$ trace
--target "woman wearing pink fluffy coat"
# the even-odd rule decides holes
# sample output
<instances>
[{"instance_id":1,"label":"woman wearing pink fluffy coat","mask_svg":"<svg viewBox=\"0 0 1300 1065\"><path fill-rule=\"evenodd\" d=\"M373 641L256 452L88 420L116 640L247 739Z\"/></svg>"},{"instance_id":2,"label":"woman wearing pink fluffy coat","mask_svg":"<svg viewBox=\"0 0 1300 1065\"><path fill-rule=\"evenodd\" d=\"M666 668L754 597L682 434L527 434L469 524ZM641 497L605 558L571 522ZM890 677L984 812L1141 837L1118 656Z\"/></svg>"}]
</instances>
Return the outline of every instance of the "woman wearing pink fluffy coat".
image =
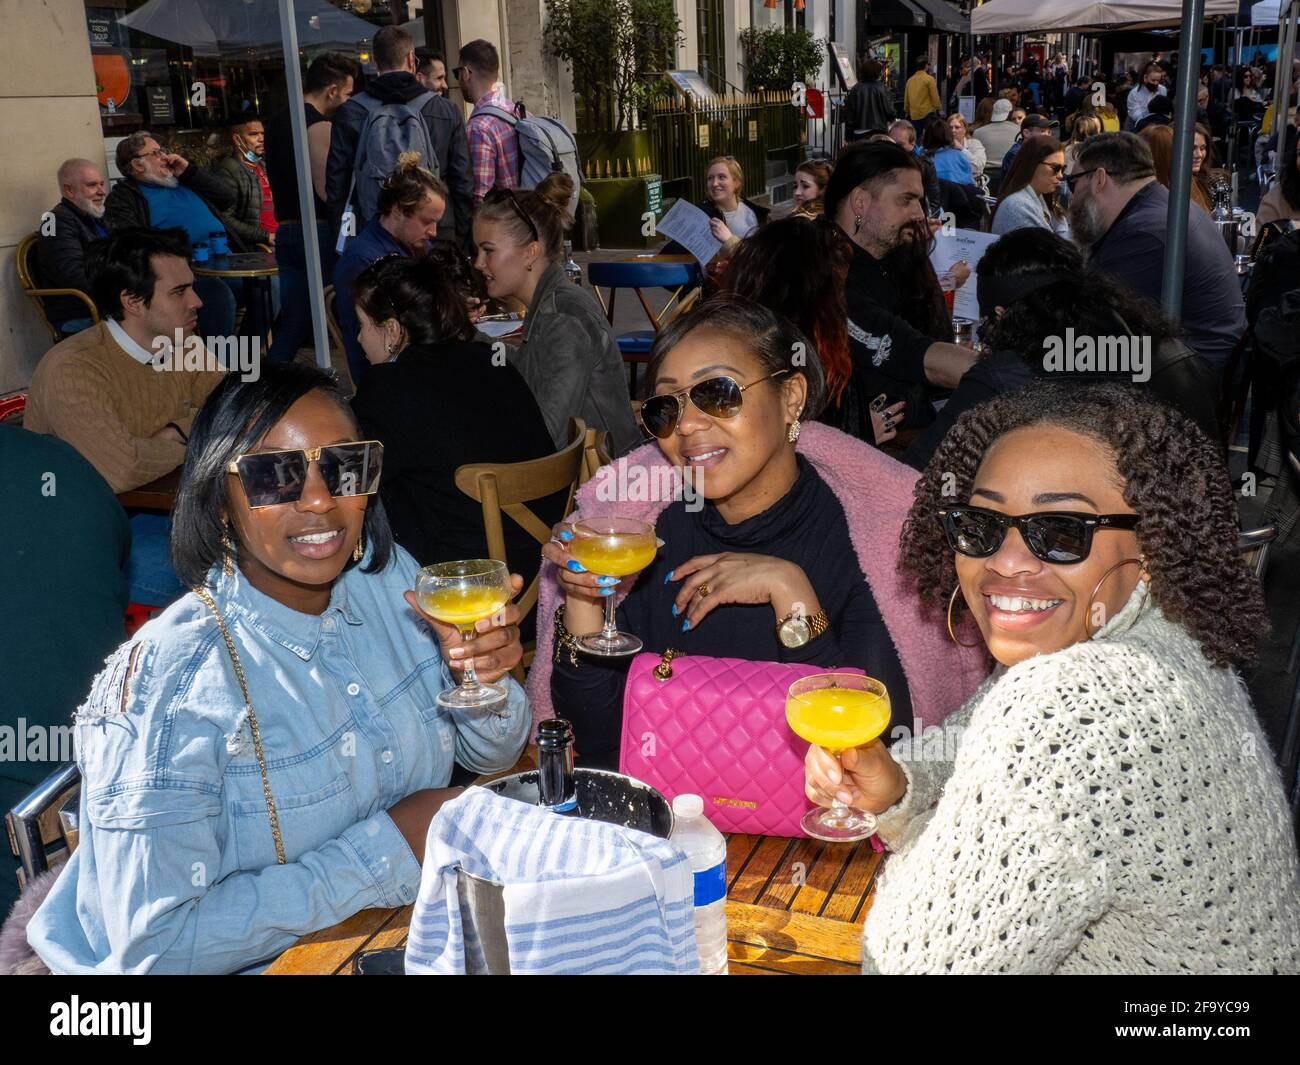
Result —
<instances>
[{"instance_id":1,"label":"woman wearing pink fluffy coat","mask_svg":"<svg viewBox=\"0 0 1300 1065\"><path fill-rule=\"evenodd\" d=\"M578 492L575 518L614 514L653 523L662 545L653 564L620 584L581 569L564 544L562 526L544 552L537 649L527 686L537 720L555 714L571 719L583 765L598 768L616 766L628 661L572 654L566 637L599 630L605 595L616 595L618 626L644 640L645 650L807 664L826 668L857 667L887 683L894 713L886 737L936 724L958 707L986 676L989 663L982 651L964 650L950 641L942 617L924 614L915 591L897 572L899 536L911 502L916 473L861 441L812 421L824 404L824 378L812 347L790 323L748 300L720 296L674 322L658 339L647 369L642 424L657 439L604 469Z\"/></svg>"}]
</instances>

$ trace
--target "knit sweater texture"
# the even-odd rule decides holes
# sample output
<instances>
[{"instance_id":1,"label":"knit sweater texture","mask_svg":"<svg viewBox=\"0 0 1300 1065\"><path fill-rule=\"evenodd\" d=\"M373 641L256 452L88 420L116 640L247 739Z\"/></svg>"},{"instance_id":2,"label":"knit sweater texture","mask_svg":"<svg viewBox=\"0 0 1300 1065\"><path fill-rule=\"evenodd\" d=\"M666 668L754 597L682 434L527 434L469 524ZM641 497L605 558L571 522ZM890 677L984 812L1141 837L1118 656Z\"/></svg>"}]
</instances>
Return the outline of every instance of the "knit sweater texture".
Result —
<instances>
[{"instance_id":1,"label":"knit sweater texture","mask_svg":"<svg viewBox=\"0 0 1300 1065\"><path fill-rule=\"evenodd\" d=\"M102 322L55 345L40 361L33 376L24 418L26 428L65 440L87 459L118 494L141 486L177 468L184 461L185 449L183 444L154 436L172 421L188 435L194 415L224 374L205 370L159 369L141 363L121 348Z\"/></svg>"},{"instance_id":2,"label":"knit sweater texture","mask_svg":"<svg viewBox=\"0 0 1300 1065\"><path fill-rule=\"evenodd\" d=\"M937 731L891 749L909 781L904 799L881 817L880 837L891 851L863 931L863 971L897 973L1297 973L1300 969L1300 869L1280 776L1239 675L1211 664L1189 632L1166 619L1139 582L1125 607L1091 640L996 671Z\"/></svg>"}]
</instances>

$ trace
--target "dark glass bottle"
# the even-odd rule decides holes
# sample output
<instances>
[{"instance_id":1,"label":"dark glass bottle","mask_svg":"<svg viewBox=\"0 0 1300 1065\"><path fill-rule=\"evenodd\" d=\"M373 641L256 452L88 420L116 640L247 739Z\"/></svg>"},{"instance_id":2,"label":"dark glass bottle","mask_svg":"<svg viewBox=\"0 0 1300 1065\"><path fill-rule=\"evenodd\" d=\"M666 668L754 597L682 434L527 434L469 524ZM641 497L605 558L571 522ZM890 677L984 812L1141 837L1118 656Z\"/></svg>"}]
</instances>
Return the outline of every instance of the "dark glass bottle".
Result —
<instances>
[{"instance_id":1,"label":"dark glass bottle","mask_svg":"<svg viewBox=\"0 0 1300 1065\"><path fill-rule=\"evenodd\" d=\"M576 811L577 805L573 758L573 733L571 725L567 720L556 717L539 722L537 731L539 804L558 812Z\"/></svg>"}]
</instances>

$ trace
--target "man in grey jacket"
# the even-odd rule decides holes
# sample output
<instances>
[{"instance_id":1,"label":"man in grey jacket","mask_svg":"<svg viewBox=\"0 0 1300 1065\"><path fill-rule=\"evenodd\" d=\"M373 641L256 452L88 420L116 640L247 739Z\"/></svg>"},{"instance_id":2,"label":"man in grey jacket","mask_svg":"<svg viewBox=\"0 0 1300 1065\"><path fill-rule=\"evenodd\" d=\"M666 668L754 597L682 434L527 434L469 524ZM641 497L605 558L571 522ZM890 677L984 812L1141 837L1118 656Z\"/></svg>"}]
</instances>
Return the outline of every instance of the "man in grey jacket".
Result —
<instances>
[{"instance_id":1,"label":"man in grey jacket","mask_svg":"<svg viewBox=\"0 0 1300 1065\"><path fill-rule=\"evenodd\" d=\"M398 26L385 26L374 35L373 51L380 74L340 108L334 117L325 182L332 234L337 235L348 196L360 135L370 110L357 98L363 94L384 103L407 103L429 92L416 78L415 46L411 37ZM441 224L444 232L454 232L458 243L467 241L472 209L472 182L465 124L459 107L435 92L420 107L437 159L423 163L447 185L451 195ZM369 219L357 218L357 233Z\"/></svg>"}]
</instances>

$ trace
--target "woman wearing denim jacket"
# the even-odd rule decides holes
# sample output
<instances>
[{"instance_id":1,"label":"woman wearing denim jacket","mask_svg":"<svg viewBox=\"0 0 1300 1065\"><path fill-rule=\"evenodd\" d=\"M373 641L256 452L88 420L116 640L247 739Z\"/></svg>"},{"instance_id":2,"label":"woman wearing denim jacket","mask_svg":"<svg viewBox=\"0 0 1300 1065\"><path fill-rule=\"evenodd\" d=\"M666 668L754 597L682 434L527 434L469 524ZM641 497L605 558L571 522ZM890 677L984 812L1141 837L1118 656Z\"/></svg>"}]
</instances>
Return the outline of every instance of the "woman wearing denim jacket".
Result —
<instances>
[{"instance_id":1,"label":"woman wearing denim jacket","mask_svg":"<svg viewBox=\"0 0 1300 1065\"><path fill-rule=\"evenodd\" d=\"M266 963L308 932L327 927L367 907L396 907L415 900L429 820L456 789L447 789L454 762L479 773L511 767L525 743L531 713L521 688L504 676L507 698L485 709L445 711L435 699L459 677L468 652L484 682L498 679L521 658L515 606L479 624L480 634L465 645L456 631L417 613L412 593L418 567L392 538L377 496L376 448L359 458L296 453L359 439L355 422L325 374L297 364L275 364L249 385L231 375L216 388L195 421L174 517L173 552L181 579L196 587L111 656L76 717L78 759L82 775L80 845L28 926L28 941L49 968L58 973L228 973ZM286 451L280 465L259 469L237 456L266 451ZM247 707L222 628L232 640L247 688Z\"/></svg>"}]
</instances>

